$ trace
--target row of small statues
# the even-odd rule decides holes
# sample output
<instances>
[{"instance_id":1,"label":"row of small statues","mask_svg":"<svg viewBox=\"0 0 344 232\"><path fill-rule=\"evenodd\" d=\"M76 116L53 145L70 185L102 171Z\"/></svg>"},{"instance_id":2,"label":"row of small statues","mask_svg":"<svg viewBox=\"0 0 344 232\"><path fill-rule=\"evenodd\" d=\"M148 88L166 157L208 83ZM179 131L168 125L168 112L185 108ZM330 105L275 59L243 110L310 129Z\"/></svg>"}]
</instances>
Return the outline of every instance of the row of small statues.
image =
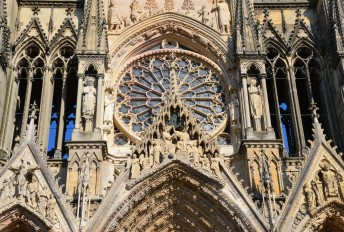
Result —
<instances>
[{"instance_id":1,"label":"row of small statues","mask_svg":"<svg viewBox=\"0 0 344 232\"><path fill-rule=\"evenodd\" d=\"M122 27L127 27L132 23L136 23L148 17L143 11L137 0L133 0L130 6L131 11L130 14L130 22L127 17L121 17L119 8L116 0L111 0L109 10L109 31L119 31ZM230 33L231 15L228 5L225 0L220 0L211 8L210 12L218 12L218 18L219 30L223 33ZM147 9L150 17L154 13L164 12L163 10L159 10L156 2L151 0L147 0L147 3L145 9ZM207 24L209 23L209 12L204 4L201 9L197 11L198 14L201 19L202 23ZM190 11L195 9L192 0L185 0L182 9L186 11L187 15ZM173 10L174 6L173 0L170 0L171 3L165 5L165 10L169 11Z\"/></svg>"},{"instance_id":2,"label":"row of small statues","mask_svg":"<svg viewBox=\"0 0 344 232\"><path fill-rule=\"evenodd\" d=\"M135 153L131 162L131 179L135 179L139 178L141 174L141 170L144 171L148 170L154 166L160 163L160 159L159 157L159 161L155 161L153 155L148 156L144 156L143 152L139 158ZM216 153L215 157L210 158L206 155L194 156L193 159L193 163L196 167L200 167L204 170L212 173L221 179L222 179L222 177L220 169L220 161L218 153L217 155Z\"/></svg>"},{"instance_id":3,"label":"row of small statues","mask_svg":"<svg viewBox=\"0 0 344 232\"><path fill-rule=\"evenodd\" d=\"M46 185L40 188L39 182L32 176L32 182L28 182L21 174L16 175L4 180L1 187L1 206L4 206L12 202L14 197L21 201L28 203L31 207L38 211L46 218L55 224L56 219L56 215L55 211L57 202L53 194L50 194L50 190L49 192Z\"/></svg>"}]
</instances>

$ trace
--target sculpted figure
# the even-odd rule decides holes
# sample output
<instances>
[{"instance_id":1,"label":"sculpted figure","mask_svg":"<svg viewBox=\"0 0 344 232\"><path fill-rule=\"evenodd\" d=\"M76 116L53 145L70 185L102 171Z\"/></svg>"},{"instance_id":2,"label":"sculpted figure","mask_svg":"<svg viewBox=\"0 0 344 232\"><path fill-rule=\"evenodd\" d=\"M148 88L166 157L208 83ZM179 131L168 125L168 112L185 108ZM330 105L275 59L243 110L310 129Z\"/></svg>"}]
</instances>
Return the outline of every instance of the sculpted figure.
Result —
<instances>
[{"instance_id":1,"label":"sculpted figure","mask_svg":"<svg viewBox=\"0 0 344 232\"><path fill-rule=\"evenodd\" d=\"M164 155L175 154L176 150L176 146L174 145L172 141L172 136L167 132L165 131L161 134L163 134L163 138L165 145L165 150Z\"/></svg>"},{"instance_id":2,"label":"sculpted figure","mask_svg":"<svg viewBox=\"0 0 344 232\"><path fill-rule=\"evenodd\" d=\"M206 7L204 4L201 9L198 11L197 12L202 19L202 23L207 24L209 20L208 16L209 12L207 15Z\"/></svg>"},{"instance_id":3,"label":"sculpted figure","mask_svg":"<svg viewBox=\"0 0 344 232\"><path fill-rule=\"evenodd\" d=\"M254 119L255 119L255 123L256 131L261 131L261 120L263 113L263 106L262 95L261 91L260 86L257 86L257 82L256 78L252 77L251 80L250 86L248 88L249 97L250 103L251 113Z\"/></svg>"},{"instance_id":4,"label":"sculpted figure","mask_svg":"<svg viewBox=\"0 0 344 232\"><path fill-rule=\"evenodd\" d=\"M233 93L231 96L231 102L229 106L230 112L231 126L234 127L240 127L240 118L239 105L239 101L237 95L238 94Z\"/></svg>"},{"instance_id":5,"label":"sculpted figure","mask_svg":"<svg viewBox=\"0 0 344 232\"><path fill-rule=\"evenodd\" d=\"M201 159L202 168L205 170L210 172L210 163L208 158L205 154Z\"/></svg>"},{"instance_id":6,"label":"sculpted figure","mask_svg":"<svg viewBox=\"0 0 344 232\"><path fill-rule=\"evenodd\" d=\"M130 6L131 10L131 13L130 18L132 22L133 23L134 23L138 22L139 16L138 14L140 13L139 4L137 1L138 0L133 0L133 1Z\"/></svg>"},{"instance_id":7,"label":"sculpted figure","mask_svg":"<svg viewBox=\"0 0 344 232\"><path fill-rule=\"evenodd\" d=\"M108 125L112 125L113 123L113 116L114 104L111 97L111 94L107 92L105 95L104 106L105 104L104 117L104 124Z\"/></svg>"},{"instance_id":8,"label":"sculpted figure","mask_svg":"<svg viewBox=\"0 0 344 232\"><path fill-rule=\"evenodd\" d=\"M338 196L338 184L337 179L335 175L335 173L330 170L330 165L326 162L322 162L321 166L320 164L321 170L321 172L323 176L323 182L325 189L325 196L328 197L333 197Z\"/></svg>"},{"instance_id":9,"label":"sculpted figure","mask_svg":"<svg viewBox=\"0 0 344 232\"><path fill-rule=\"evenodd\" d=\"M49 190L48 192L47 186L43 186L41 190L40 189L38 196L39 194L39 202L38 207L41 213L44 217L46 216L46 212L48 200Z\"/></svg>"},{"instance_id":10,"label":"sculpted figure","mask_svg":"<svg viewBox=\"0 0 344 232\"><path fill-rule=\"evenodd\" d=\"M217 4L212 8L211 12L213 12L217 11L218 13L218 18L220 30L223 33L230 33L231 14L230 13L228 5L225 0L219 0Z\"/></svg>"},{"instance_id":11,"label":"sculpted figure","mask_svg":"<svg viewBox=\"0 0 344 232\"><path fill-rule=\"evenodd\" d=\"M11 179L5 179L2 186L3 186L1 190L1 206L3 206L9 204L11 201L12 196L13 198L14 192L14 187L12 182Z\"/></svg>"},{"instance_id":12,"label":"sculpted figure","mask_svg":"<svg viewBox=\"0 0 344 232\"><path fill-rule=\"evenodd\" d=\"M120 16L119 15L119 10L117 4L118 3L114 0L111 0L109 11L109 16L110 26L109 30L111 31L113 30L115 31L121 29L121 27L122 21Z\"/></svg>"},{"instance_id":13,"label":"sculpted figure","mask_svg":"<svg viewBox=\"0 0 344 232\"><path fill-rule=\"evenodd\" d=\"M310 212L314 210L316 206L316 200L315 195L312 189L310 184L308 183L307 182L304 186L304 192L306 200L308 207L308 209Z\"/></svg>"},{"instance_id":14,"label":"sculpted figure","mask_svg":"<svg viewBox=\"0 0 344 232\"><path fill-rule=\"evenodd\" d=\"M54 198L53 194L50 194L50 196L48 200L47 205L46 215L49 220L53 222L55 221L55 217L56 215L55 211L57 202L56 201L55 196Z\"/></svg>"},{"instance_id":15,"label":"sculpted figure","mask_svg":"<svg viewBox=\"0 0 344 232\"><path fill-rule=\"evenodd\" d=\"M86 122L85 125L85 131L92 131L93 127L93 119L95 111L96 103L96 90L94 86L95 80L94 78L90 77L86 77L85 85L82 93L83 97L82 106L82 110L83 116Z\"/></svg>"},{"instance_id":16,"label":"sculpted figure","mask_svg":"<svg viewBox=\"0 0 344 232\"><path fill-rule=\"evenodd\" d=\"M154 144L153 153L153 159L154 165L159 164L160 164L160 154L163 154L163 149L161 144L159 140L155 140L153 146Z\"/></svg>"},{"instance_id":17,"label":"sculpted figure","mask_svg":"<svg viewBox=\"0 0 344 232\"><path fill-rule=\"evenodd\" d=\"M138 159L136 154L134 154L134 157L132 161L131 176L132 179L135 179L139 177L140 175L140 168L139 159Z\"/></svg>"},{"instance_id":18,"label":"sculpted figure","mask_svg":"<svg viewBox=\"0 0 344 232\"><path fill-rule=\"evenodd\" d=\"M214 175L218 176L221 180L222 178L222 177L220 169L220 163L219 154L217 153L215 153L215 157L211 159L211 167L210 167Z\"/></svg>"},{"instance_id":19,"label":"sculpted figure","mask_svg":"<svg viewBox=\"0 0 344 232\"><path fill-rule=\"evenodd\" d=\"M32 207L35 208L37 207L38 197L38 189L39 185L37 180L34 177L32 181L32 182L28 184L28 193L30 197L29 202Z\"/></svg>"},{"instance_id":20,"label":"sculpted figure","mask_svg":"<svg viewBox=\"0 0 344 232\"><path fill-rule=\"evenodd\" d=\"M199 148L195 145L193 145L193 146L189 144L190 154L193 159L193 162L196 167L199 167L200 165L200 159L201 153L199 152Z\"/></svg>"}]
</instances>

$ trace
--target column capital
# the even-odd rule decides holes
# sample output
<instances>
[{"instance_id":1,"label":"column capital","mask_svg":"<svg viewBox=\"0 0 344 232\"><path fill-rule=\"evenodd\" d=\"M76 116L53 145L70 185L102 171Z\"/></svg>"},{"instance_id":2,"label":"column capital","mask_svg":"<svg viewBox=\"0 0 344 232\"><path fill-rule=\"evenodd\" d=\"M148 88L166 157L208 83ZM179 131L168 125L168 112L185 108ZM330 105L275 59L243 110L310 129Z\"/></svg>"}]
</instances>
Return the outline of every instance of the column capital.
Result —
<instances>
[{"instance_id":1,"label":"column capital","mask_svg":"<svg viewBox=\"0 0 344 232\"><path fill-rule=\"evenodd\" d=\"M242 73L240 74L242 79L246 79L248 75L246 74L248 73Z\"/></svg>"},{"instance_id":2,"label":"column capital","mask_svg":"<svg viewBox=\"0 0 344 232\"><path fill-rule=\"evenodd\" d=\"M266 73L260 73L259 76L261 79L266 79L267 75Z\"/></svg>"},{"instance_id":3,"label":"column capital","mask_svg":"<svg viewBox=\"0 0 344 232\"><path fill-rule=\"evenodd\" d=\"M78 73L77 76L79 79L83 79L85 76L85 74L83 73Z\"/></svg>"},{"instance_id":4,"label":"column capital","mask_svg":"<svg viewBox=\"0 0 344 232\"><path fill-rule=\"evenodd\" d=\"M98 79L104 79L104 75L105 77L104 73L98 73L97 76Z\"/></svg>"}]
</instances>

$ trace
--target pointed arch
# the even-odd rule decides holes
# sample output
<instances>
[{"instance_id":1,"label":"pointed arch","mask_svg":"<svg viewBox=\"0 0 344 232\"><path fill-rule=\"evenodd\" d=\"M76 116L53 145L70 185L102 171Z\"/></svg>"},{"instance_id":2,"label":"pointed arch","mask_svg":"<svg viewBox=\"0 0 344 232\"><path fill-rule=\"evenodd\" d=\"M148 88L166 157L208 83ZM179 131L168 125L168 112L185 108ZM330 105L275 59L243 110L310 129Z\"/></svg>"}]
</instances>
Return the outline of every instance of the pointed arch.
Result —
<instances>
[{"instance_id":1,"label":"pointed arch","mask_svg":"<svg viewBox=\"0 0 344 232\"><path fill-rule=\"evenodd\" d=\"M121 230L134 231L140 229L144 231L157 229L170 228L175 229L182 228L186 230L192 231L196 229L207 231L217 230L218 231L254 231L253 227L238 207L221 193L222 184L179 161L174 161L155 173L140 180L127 183L127 189L131 192L124 202L118 202L116 210L110 214L110 218L101 229L105 231L123 231Z\"/></svg>"},{"instance_id":2,"label":"pointed arch","mask_svg":"<svg viewBox=\"0 0 344 232\"><path fill-rule=\"evenodd\" d=\"M46 220L43 219L39 216L34 213L33 210L17 204L11 205L4 210L0 214L0 220L1 228L0 226L1 231L30 231L28 232L35 231L50 231L52 227L52 224Z\"/></svg>"},{"instance_id":3,"label":"pointed arch","mask_svg":"<svg viewBox=\"0 0 344 232\"><path fill-rule=\"evenodd\" d=\"M329 231L338 232L344 230L344 204L340 202L336 201L331 202L327 203L320 207L314 212L312 213L311 217L306 217L298 224L303 226L303 228L300 228L300 231L317 231L322 232Z\"/></svg>"}]
</instances>

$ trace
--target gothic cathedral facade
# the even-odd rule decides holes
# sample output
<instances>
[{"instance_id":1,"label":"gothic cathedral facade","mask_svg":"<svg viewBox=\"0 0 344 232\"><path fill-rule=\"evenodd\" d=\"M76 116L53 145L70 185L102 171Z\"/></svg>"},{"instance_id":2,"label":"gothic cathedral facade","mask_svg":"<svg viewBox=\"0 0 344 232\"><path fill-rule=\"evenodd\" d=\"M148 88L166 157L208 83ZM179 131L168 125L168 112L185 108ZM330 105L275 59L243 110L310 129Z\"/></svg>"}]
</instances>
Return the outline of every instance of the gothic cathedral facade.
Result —
<instances>
[{"instance_id":1,"label":"gothic cathedral facade","mask_svg":"<svg viewBox=\"0 0 344 232\"><path fill-rule=\"evenodd\" d=\"M0 231L75 231L90 232L113 231L255 231L259 232L344 231L344 130L344 0L15 0L0 0Z\"/></svg>"}]
</instances>

